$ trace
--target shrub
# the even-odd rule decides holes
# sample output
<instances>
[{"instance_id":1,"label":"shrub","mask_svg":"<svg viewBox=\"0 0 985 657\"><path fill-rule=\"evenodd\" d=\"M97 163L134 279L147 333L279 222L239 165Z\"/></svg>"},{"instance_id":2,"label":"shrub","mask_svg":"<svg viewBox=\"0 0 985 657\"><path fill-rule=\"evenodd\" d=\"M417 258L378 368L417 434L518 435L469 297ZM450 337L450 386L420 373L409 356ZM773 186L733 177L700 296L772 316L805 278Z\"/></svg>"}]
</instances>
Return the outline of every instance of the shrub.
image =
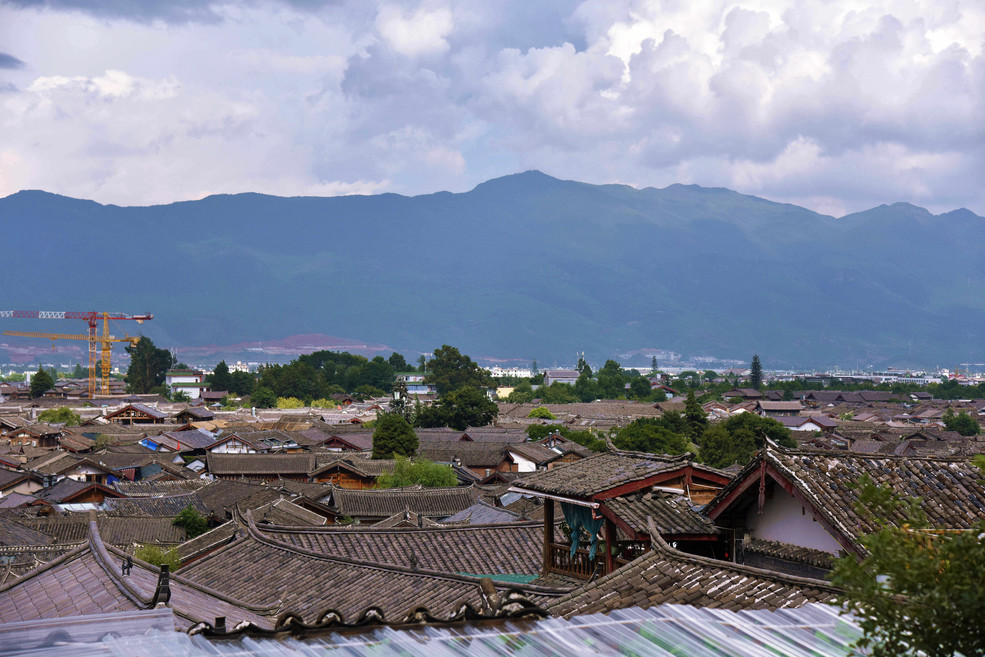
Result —
<instances>
[{"instance_id":1,"label":"shrub","mask_svg":"<svg viewBox=\"0 0 985 657\"><path fill-rule=\"evenodd\" d=\"M557 418L546 408L544 407L538 407L531 410L528 414L527 418L536 418L553 420Z\"/></svg>"},{"instance_id":2,"label":"shrub","mask_svg":"<svg viewBox=\"0 0 985 657\"><path fill-rule=\"evenodd\" d=\"M168 565L172 571L176 570L180 565L180 558L176 548L172 548L166 551L159 546L153 545L143 545L135 550L134 557L155 566Z\"/></svg>"},{"instance_id":3,"label":"shrub","mask_svg":"<svg viewBox=\"0 0 985 657\"><path fill-rule=\"evenodd\" d=\"M173 522L174 525L184 528L189 538L194 538L208 531L208 522L199 512L189 505L176 516Z\"/></svg>"}]
</instances>

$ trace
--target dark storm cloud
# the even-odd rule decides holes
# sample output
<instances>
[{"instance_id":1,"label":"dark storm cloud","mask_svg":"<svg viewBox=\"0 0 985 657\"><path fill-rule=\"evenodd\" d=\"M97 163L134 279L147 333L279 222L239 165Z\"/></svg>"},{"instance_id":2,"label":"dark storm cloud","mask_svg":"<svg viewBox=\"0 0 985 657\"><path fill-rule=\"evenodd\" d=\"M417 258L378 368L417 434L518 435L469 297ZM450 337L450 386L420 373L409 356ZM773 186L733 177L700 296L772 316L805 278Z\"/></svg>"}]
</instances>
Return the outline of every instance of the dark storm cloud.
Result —
<instances>
[{"instance_id":1,"label":"dark storm cloud","mask_svg":"<svg viewBox=\"0 0 985 657\"><path fill-rule=\"evenodd\" d=\"M0 69L23 69L26 65L23 61L9 54L0 51Z\"/></svg>"}]
</instances>

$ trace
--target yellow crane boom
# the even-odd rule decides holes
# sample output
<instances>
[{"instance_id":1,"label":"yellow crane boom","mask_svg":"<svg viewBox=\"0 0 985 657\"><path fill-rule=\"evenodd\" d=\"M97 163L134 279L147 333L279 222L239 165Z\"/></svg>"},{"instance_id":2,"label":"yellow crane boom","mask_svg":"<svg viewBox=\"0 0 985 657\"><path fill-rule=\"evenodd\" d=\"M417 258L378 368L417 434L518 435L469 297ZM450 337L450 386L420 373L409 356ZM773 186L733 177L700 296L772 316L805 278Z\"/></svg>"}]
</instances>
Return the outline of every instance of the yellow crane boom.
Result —
<instances>
[{"instance_id":1,"label":"yellow crane boom","mask_svg":"<svg viewBox=\"0 0 985 657\"><path fill-rule=\"evenodd\" d=\"M96 387L95 378L95 347L97 343L101 346L101 368L102 380L101 393L109 396L109 375L111 367L110 359L112 343L125 342L135 346L141 338L129 336L118 338L107 334L92 336L85 334L65 334L41 332L9 331L4 331L3 335L10 336L39 338L55 340L59 339L82 340L90 343L90 356L89 391L90 399L94 397Z\"/></svg>"},{"instance_id":2,"label":"yellow crane boom","mask_svg":"<svg viewBox=\"0 0 985 657\"><path fill-rule=\"evenodd\" d=\"M136 345L140 338L135 338L127 335L122 338L116 338L109 334L109 320L133 320L139 323L153 319L153 314L134 315L119 313L89 311L85 312L69 311L30 311L0 310L0 318L57 319L81 319L88 324L88 335L75 335L48 333L4 331L4 335L28 337L45 337L51 339L81 339L89 342L89 385L88 390L90 399L95 397L96 389L96 362L102 352L102 393L109 396L110 347L112 342L127 342ZM102 336L98 332L98 325L101 319L103 326Z\"/></svg>"}]
</instances>

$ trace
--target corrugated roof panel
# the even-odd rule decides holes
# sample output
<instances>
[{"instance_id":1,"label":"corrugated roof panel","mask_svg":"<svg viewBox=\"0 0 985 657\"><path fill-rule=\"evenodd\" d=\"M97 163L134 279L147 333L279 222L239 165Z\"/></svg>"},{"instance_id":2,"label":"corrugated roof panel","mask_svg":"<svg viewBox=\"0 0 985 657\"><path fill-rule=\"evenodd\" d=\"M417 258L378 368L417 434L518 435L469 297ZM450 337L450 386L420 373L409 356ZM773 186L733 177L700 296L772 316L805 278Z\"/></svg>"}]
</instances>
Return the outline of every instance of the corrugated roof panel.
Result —
<instances>
[{"instance_id":1,"label":"corrugated roof panel","mask_svg":"<svg viewBox=\"0 0 985 657\"><path fill-rule=\"evenodd\" d=\"M841 616L837 607L814 603L799 608L737 612L666 604L648 609L632 608L566 619L552 618L539 621L480 624L449 627L425 626L410 630L383 628L361 634L331 634L305 639L240 639L220 642L168 631L149 630L141 615L157 621L164 610L15 624L0 628L5 645L17 645L23 657L53 657L64 653L66 645L44 645L51 632L58 632L61 642L72 642L73 657L131 654L156 655L266 657L314 655L437 657L530 657L563 655L567 657L632 655L690 657L758 657L769 654L790 657L847 657L854 654L850 645L861 636L861 629L849 617Z\"/></svg>"}]
</instances>

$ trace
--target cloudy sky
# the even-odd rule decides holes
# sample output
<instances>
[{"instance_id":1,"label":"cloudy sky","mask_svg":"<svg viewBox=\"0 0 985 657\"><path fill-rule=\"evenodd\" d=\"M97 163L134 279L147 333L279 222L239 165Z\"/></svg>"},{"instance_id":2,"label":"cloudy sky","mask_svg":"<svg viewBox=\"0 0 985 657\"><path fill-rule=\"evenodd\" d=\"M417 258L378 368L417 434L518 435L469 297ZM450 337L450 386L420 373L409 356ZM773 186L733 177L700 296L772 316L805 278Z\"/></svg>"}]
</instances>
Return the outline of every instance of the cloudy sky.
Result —
<instances>
[{"instance_id":1,"label":"cloudy sky","mask_svg":"<svg viewBox=\"0 0 985 657\"><path fill-rule=\"evenodd\" d=\"M677 182L726 187L838 215L901 199L941 212L963 206L985 215L985 4L980 0L588 0L577 2L524 0L391 2L372 0L244 0L228 3L187 0L0 0L0 198L21 189L41 189L107 203L146 205L247 190L284 195L334 195L347 193L465 191L486 179L529 169L587 182L661 187Z\"/></svg>"}]
</instances>

